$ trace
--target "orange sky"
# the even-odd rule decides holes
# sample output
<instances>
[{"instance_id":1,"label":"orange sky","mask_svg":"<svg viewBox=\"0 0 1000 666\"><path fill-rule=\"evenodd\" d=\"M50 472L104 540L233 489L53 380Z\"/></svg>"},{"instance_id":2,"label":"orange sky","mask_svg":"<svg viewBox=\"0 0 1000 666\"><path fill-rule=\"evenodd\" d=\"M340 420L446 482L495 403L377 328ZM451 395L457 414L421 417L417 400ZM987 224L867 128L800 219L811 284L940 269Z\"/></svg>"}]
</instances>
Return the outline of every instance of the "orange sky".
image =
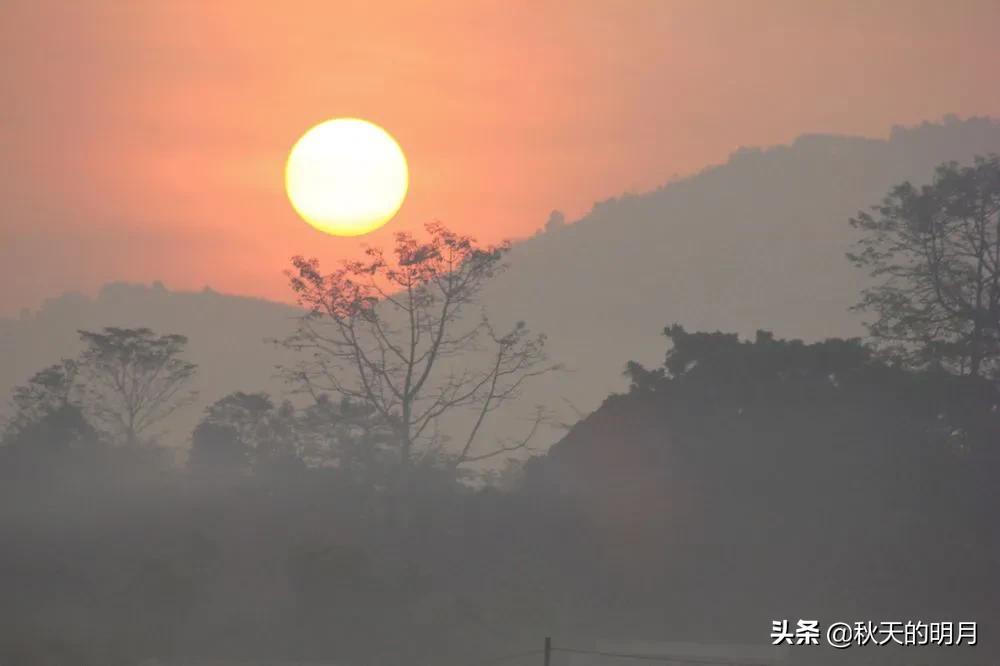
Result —
<instances>
[{"instance_id":1,"label":"orange sky","mask_svg":"<svg viewBox=\"0 0 1000 666\"><path fill-rule=\"evenodd\" d=\"M556 207L575 220L596 201L628 190L641 191L725 158L735 147L785 142L804 132L841 132L885 136L892 124L911 124L945 115L999 115L1000 5L996 0L879 2L820 1L460 1L368 2L240 0L4 0L0 5L0 296L0 314L10 314L71 288L89 293L107 280L163 281L171 288L201 288L287 299L282 271L293 253L316 255L328 261L356 252L362 240L326 237L297 219L283 196L282 170L288 149L304 129L326 118L347 115L367 118L389 129L406 151L411 169L410 195L398 218L366 240L383 243L391 233L434 218L486 240L530 235Z\"/></svg>"}]
</instances>

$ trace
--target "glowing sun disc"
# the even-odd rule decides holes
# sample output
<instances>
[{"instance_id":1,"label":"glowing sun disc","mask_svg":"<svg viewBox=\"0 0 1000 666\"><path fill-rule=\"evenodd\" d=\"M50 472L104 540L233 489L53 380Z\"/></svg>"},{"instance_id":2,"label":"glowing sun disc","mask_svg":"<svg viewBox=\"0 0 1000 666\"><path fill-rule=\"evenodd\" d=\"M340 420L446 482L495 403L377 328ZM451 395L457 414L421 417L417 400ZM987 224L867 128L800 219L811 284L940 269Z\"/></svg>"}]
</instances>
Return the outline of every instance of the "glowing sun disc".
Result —
<instances>
[{"instance_id":1,"label":"glowing sun disc","mask_svg":"<svg viewBox=\"0 0 1000 666\"><path fill-rule=\"evenodd\" d=\"M408 187L408 169L405 157L399 145L388 132L373 123L355 118L338 118L323 122L311 128L295 143L288 157L285 172L286 191L294 209L303 219L318 230L338 236L356 236L368 233L382 226L395 216L404 201Z\"/></svg>"}]
</instances>

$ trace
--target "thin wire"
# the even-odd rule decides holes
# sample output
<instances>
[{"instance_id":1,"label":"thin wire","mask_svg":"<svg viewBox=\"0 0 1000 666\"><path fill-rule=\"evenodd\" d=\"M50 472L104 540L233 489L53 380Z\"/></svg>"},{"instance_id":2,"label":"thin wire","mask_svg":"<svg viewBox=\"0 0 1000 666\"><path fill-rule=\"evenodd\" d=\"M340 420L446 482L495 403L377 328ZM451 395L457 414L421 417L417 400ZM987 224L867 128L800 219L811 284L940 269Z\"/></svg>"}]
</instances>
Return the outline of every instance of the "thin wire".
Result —
<instances>
[{"instance_id":1,"label":"thin wire","mask_svg":"<svg viewBox=\"0 0 1000 666\"><path fill-rule=\"evenodd\" d=\"M486 666L535 655L542 654L545 650L538 649L534 650L500 656L484 661L477 662L471 666Z\"/></svg>"},{"instance_id":2,"label":"thin wire","mask_svg":"<svg viewBox=\"0 0 1000 666\"><path fill-rule=\"evenodd\" d=\"M760 662L711 659L706 658L630 653L621 653L552 647L552 651L588 655L600 656L612 658L623 658L647 661L704 664L709 664L723 666L768 666Z\"/></svg>"}]
</instances>

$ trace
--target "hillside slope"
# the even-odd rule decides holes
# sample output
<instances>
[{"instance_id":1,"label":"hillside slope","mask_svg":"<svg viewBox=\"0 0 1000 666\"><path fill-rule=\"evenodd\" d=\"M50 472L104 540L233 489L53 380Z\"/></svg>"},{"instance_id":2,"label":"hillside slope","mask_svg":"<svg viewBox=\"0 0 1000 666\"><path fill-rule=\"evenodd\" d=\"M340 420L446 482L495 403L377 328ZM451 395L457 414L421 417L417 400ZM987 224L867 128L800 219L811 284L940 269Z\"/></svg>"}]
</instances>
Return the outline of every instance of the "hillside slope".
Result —
<instances>
[{"instance_id":1,"label":"hillside slope","mask_svg":"<svg viewBox=\"0 0 1000 666\"><path fill-rule=\"evenodd\" d=\"M866 281L844 256L856 237L847 220L861 209L877 204L893 185L906 181L928 183L938 163L951 160L970 162L975 155L1000 151L1000 123L986 118L894 129L887 140L825 135L802 136L790 145L737 151L728 162L648 193L623 196L596 204L582 220L517 244L511 258L512 269L492 285L488 300L493 311L524 319L549 335L561 358L578 371L574 379L551 384L551 389L569 397L582 410L591 411L613 386L624 386L620 377L627 359L655 365L662 359L662 327L676 322L692 330L726 330L748 335L763 327L784 336L810 340L862 334L861 317L849 311Z\"/></svg>"}]
</instances>

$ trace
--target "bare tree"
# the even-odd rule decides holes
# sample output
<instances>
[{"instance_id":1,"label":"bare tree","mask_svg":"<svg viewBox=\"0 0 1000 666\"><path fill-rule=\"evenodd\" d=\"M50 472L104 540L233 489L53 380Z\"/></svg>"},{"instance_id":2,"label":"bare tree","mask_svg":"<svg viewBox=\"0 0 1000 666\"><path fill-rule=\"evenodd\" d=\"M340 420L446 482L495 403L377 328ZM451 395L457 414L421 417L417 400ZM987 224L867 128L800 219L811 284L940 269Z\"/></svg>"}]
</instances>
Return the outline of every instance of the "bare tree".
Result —
<instances>
[{"instance_id":1,"label":"bare tree","mask_svg":"<svg viewBox=\"0 0 1000 666\"><path fill-rule=\"evenodd\" d=\"M527 447L544 417L540 410L522 437L482 446L480 440L487 417L502 405L516 398L526 381L556 368L545 361L544 336L532 334L522 321L502 333L494 328L484 313L477 318L465 311L476 302L484 284L500 270L508 245L484 247L435 223L425 226L430 238L421 242L408 233L398 233L391 253L369 247L363 260L347 262L330 274L322 274L317 260L295 257L289 275L292 287L308 313L300 319L297 333L284 343L308 355L292 372L295 380L316 398L327 391L348 400L369 405L394 429L400 466L405 469L434 455L445 458L453 468ZM464 431L456 441L446 442L441 421L461 410L467 412Z\"/></svg>"},{"instance_id":2,"label":"bare tree","mask_svg":"<svg viewBox=\"0 0 1000 666\"><path fill-rule=\"evenodd\" d=\"M939 365L963 374L977 376L995 373L1000 363L1000 157L994 156L976 159L973 166L959 167L955 162L940 165L933 183L918 189L908 183L897 186L872 213L862 212L850 222L865 234L849 257L857 266L867 269L878 283L866 290L857 308L875 313L876 318L868 327L874 342L898 358L916 366Z\"/></svg>"},{"instance_id":3,"label":"bare tree","mask_svg":"<svg viewBox=\"0 0 1000 666\"><path fill-rule=\"evenodd\" d=\"M86 347L80 357L87 395L85 405L93 414L95 421L127 445L137 445L152 434L151 429L179 409L193 401L195 394L188 388L196 372L196 365L180 358L187 344L187 337L175 334L159 335L147 328L125 328L107 327L100 332L78 331Z\"/></svg>"}]
</instances>

